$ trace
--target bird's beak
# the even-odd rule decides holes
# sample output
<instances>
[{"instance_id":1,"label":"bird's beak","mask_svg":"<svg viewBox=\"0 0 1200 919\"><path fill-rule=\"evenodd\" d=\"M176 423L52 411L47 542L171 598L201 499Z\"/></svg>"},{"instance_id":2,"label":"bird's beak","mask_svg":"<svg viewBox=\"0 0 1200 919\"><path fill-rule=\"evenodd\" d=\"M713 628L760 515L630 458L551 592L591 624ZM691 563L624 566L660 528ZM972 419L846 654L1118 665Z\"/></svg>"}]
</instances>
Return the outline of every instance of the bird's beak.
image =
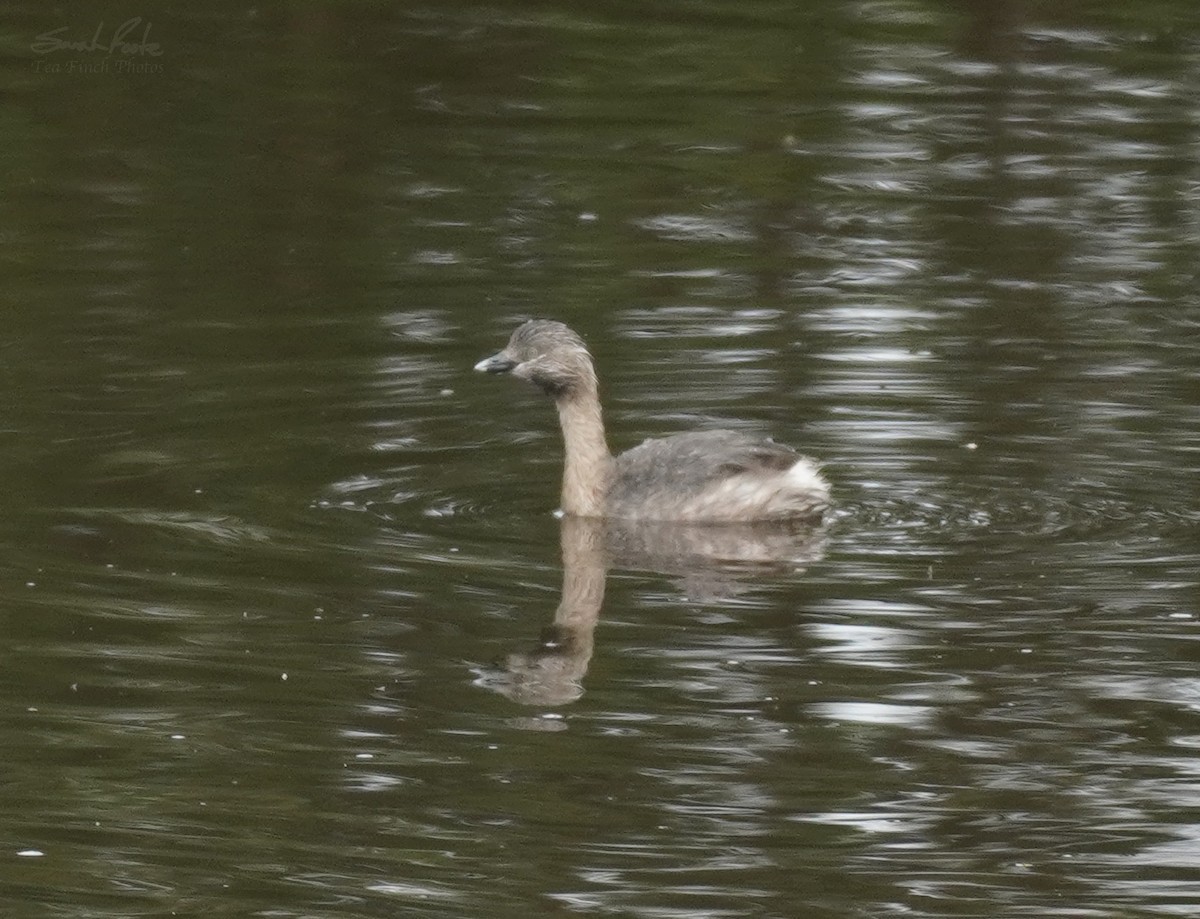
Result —
<instances>
[{"instance_id":1,"label":"bird's beak","mask_svg":"<svg viewBox=\"0 0 1200 919\"><path fill-rule=\"evenodd\" d=\"M518 364L503 352L500 352L495 355L484 359L479 362L473 367L475 371L495 374L509 372Z\"/></svg>"}]
</instances>

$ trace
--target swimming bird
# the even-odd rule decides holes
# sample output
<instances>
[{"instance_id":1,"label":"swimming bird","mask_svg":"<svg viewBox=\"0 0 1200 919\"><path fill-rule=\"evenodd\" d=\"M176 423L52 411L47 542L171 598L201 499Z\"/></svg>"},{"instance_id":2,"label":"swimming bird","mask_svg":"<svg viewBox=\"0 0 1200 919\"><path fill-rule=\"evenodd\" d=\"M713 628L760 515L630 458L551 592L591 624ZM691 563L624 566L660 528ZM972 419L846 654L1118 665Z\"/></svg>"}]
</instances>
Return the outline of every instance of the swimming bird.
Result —
<instances>
[{"instance_id":1,"label":"swimming bird","mask_svg":"<svg viewBox=\"0 0 1200 919\"><path fill-rule=\"evenodd\" d=\"M516 328L504 349L476 364L474 370L494 374L506 373L529 381L555 400L566 450L560 508L566 514L587 517L703 523L739 523L820 518L830 503L830 490L817 465L788 446L733 430L704 430L651 439L617 456L610 454L605 434L597 377L592 357L581 337L562 322L534 318Z\"/></svg>"}]
</instances>

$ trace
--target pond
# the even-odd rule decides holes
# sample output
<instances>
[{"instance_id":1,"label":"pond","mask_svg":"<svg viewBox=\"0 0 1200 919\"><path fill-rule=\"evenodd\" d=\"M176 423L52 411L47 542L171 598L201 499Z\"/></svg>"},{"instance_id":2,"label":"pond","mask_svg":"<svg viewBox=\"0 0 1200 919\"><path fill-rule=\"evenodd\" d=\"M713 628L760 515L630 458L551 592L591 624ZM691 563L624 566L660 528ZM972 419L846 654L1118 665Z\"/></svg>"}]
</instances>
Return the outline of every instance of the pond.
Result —
<instances>
[{"instance_id":1,"label":"pond","mask_svg":"<svg viewBox=\"0 0 1200 919\"><path fill-rule=\"evenodd\" d=\"M9 503L0 525L0 749L4 750L0 900L5 916L523 917L531 914L696 917L1190 917L1200 910L1200 197L1200 20L1191 1L1075 4L867 1L814 4L698 0L669 4L211 5L187 11L153 3L114 18L81 4L6 8L3 79L4 473ZM581 332L596 358L612 448L679 431L723 427L774 436L822 462L836 504L820 525L776 531L604 525L556 516L563 451L552 404L531 386L471 372L527 316L557 317Z\"/></svg>"}]
</instances>

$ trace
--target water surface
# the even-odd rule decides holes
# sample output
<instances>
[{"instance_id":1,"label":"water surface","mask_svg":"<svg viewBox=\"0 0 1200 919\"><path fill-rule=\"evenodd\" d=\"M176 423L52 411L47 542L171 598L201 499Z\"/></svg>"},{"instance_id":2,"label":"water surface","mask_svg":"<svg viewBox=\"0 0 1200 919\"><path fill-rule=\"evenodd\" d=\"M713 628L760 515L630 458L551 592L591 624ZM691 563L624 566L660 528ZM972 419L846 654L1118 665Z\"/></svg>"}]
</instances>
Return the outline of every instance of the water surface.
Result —
<instances>
[{"instance_id":1,"label":"water surface","mask_svg":"<svg viewBox=\"0 0 1200 919\"><path fill-rule=\"evenodd\" d=\"M87 5L8 8L2 70L3 471L9 502L0 526L0 746L5 752L0 898L6 916L528 916L531 912L662 917L1193 916L1200 907L1200 684L1197 674L1200 375L1196 158L1199 30L1190 2L1065 8L1041 4L696 2L665 7L501 5L140 8L159 51L32 49L46 31L85 45L101 23ZM720 424L765 432L823 460L839 501L825 528L776 540L746 534L702 548L675 533L579 533L553 517L562 456L552 410L537 393L469 370L529 314L560 317L584 334L598 358L614 448L660 433Z\"/></svg>"}]
</instances>

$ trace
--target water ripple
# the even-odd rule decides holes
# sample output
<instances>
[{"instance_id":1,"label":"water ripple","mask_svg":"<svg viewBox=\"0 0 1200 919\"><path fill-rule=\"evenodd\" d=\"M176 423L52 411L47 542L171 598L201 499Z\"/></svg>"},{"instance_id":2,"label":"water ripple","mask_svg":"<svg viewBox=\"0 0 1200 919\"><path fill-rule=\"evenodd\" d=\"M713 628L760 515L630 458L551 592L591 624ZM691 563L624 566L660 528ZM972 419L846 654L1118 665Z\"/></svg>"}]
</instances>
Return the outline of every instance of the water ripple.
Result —
<instances>
[{"instance_id":1,"label":"water ripple","mask_svg":"<svg viewBox=\"0 0 1200 919\"><path fill-rule=\"evenodd\" d=\"M835 513L839 518L853 519L855 530L880 534L910 534L926 531L939 533L946 540L978 533L1017 534L1082 538L1100 535L1182 533L1200 526L1200 512L1189 508L1148 506L1133 499L1081 492L1074 496L1008 492L962 495L955 500L929 500L889 497L878 500L872 495L841 504Z\"/></svg>"}]
</instances>

